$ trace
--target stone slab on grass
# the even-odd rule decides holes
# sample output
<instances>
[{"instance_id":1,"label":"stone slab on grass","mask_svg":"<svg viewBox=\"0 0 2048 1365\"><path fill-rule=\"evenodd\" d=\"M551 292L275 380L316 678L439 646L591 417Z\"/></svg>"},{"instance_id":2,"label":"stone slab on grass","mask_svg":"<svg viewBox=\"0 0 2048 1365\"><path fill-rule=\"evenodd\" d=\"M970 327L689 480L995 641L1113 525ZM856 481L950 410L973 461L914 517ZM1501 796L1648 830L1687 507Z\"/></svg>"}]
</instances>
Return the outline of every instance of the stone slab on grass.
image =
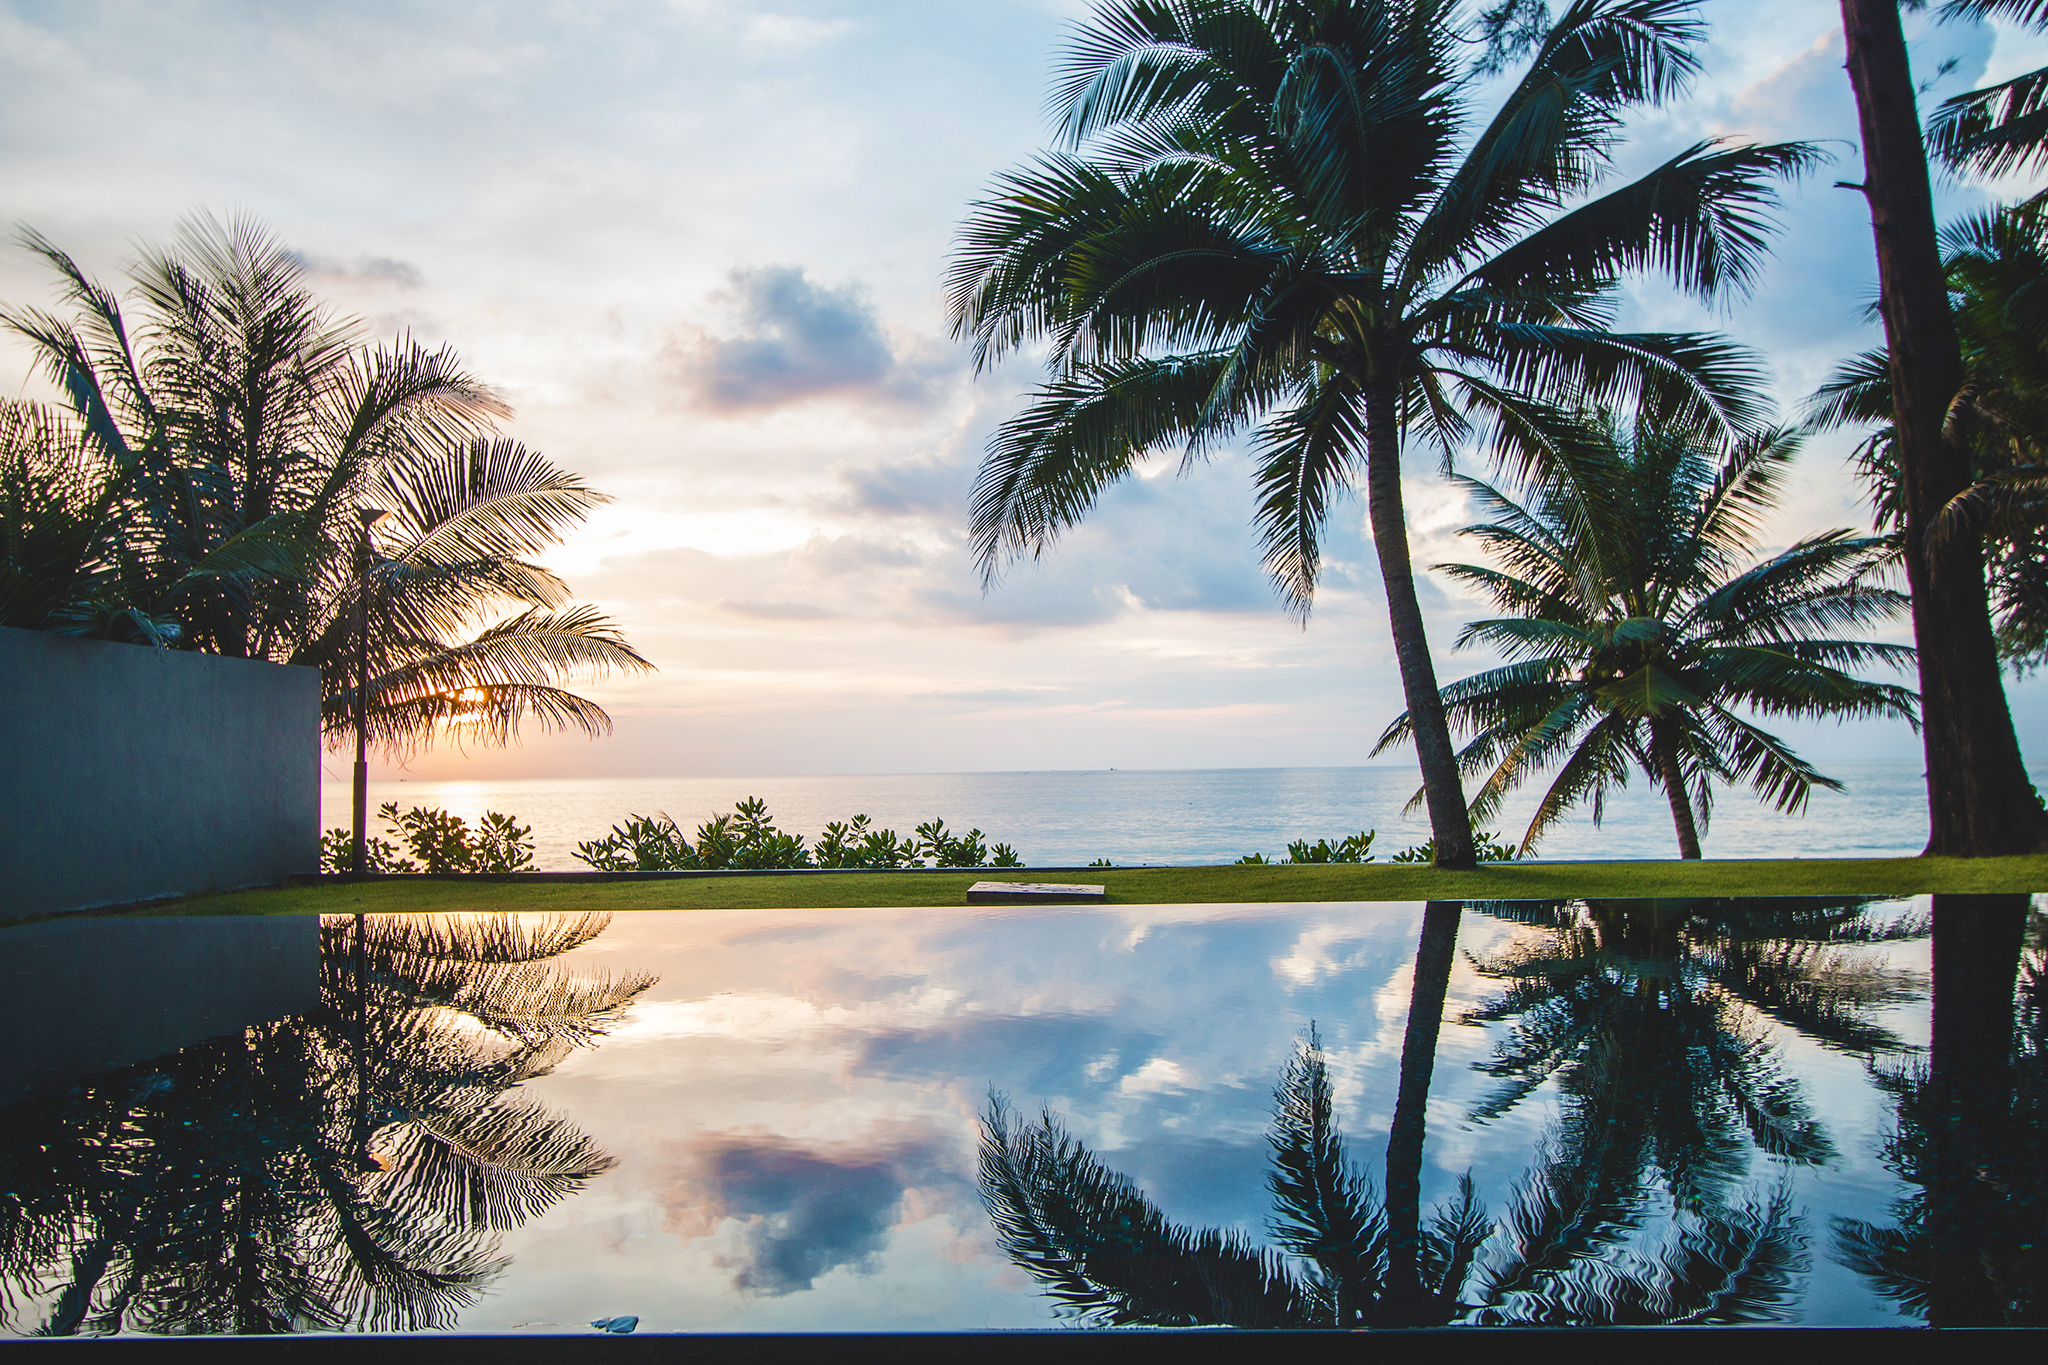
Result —
<instances>
[{"instance_id":1,"label":"stone slab on grass","mask_svg":"<svg viewBox=\"0 0 2048 1365\"><path fill-rule=\"evenodd\" d=\"M1105 901L1105 885L986 881L980 881L973 884L966 893L966 901L971 904L1084 903Z\"/></svg>"}]
</instances>

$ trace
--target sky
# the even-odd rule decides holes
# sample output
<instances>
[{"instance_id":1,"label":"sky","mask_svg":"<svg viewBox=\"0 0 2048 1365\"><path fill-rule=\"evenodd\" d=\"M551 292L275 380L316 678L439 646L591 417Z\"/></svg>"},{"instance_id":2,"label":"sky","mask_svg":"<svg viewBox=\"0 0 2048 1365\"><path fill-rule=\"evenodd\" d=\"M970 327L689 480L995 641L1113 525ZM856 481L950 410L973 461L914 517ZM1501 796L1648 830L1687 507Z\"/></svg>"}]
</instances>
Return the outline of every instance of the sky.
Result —
<instances>
[{"instance_id":1,"label":"sky","mask_svg":"<svg viewBox=\"0 0 2048 1365\"><path fill-rule=\"evenodd\" d=\"M138 244L165 241L191 213L253 215L302 254L318 293L371 332L450 346L516 410L505 430L613 497L547 561L612 617L659 672L578 685L616 720L610 739L539 735L503 752L443 746L373 775L477 778L1362 764L1401 702L1361 499L1339 507L1326 540L1327 572L1306 630L1288 617L1257 565L1248 461L1227 450L1184 477L1164 458L1108 493L1082 527L984 593L966 543L967 501L985 443L1039 376L1030 356L978 376L948 331L942 280L955 227L996 175L1048 145L1047 75L1080 0L988 0L972 5L804 0L272 6L214 1L0 3L0 222L33 225L111 283ZM1710 313L1653 285L1631 285L1623 325L1720 328L1764 353L1787 410L1842 358L1874 343L1870 235L1860 199L1833 182L1856 177L1854 120L1832 0L1711 0L1704 72L1691 95L1636 122L1620 168L1640 170L1704 136L1819 140L1845 160L1788 191L1779 252L1751 298ZM1909 16L1914 61L1935 99L2048 61L2043 40L1982 24L1936 28ZM1770 533L1775 546L1827 527L1867 525L1842 435L1811 442ZM1418 564L1472 558L1457 536L1470 511L1425 458L1413 461L1406 491ZM1814 760L1915 759L1918 741L1900 724L1785 728ZM1491 662L1450 644L1482 606L1435 580L1422 589L1440 676L1455 679ZM49 277L25 252L0 247L0 300L47 303ZM2048 753L2048 686L2011 689L2023 749ZM0 392L47 397L20 345L0 343ZM1984 203L1983 188L1943 184L1944 213Z\"/></svg>"}]
</instances>

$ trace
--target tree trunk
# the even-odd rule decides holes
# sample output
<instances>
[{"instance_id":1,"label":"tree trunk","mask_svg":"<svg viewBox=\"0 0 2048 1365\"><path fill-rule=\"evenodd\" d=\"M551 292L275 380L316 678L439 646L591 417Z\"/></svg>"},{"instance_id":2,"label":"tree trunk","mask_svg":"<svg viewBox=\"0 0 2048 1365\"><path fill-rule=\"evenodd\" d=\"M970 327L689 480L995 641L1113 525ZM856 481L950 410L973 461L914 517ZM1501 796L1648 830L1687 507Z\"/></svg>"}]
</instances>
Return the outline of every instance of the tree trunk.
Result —
<instances>
[{"instance_id":1,"label":"tree trunk","mask_svg":"<svg viewBox=\"0 0 2048 1365\"><path fill-rule=\"evenodd\" d=\"M1683 771L1678 758L1677 746L1668 724L1653 719L1649 724L1652 750L1657 766L1659 779L1666 791L1683 860L1700 860L1702 855L1694 814L1686 791Z\"/></svg>"},{"instance_id":2,"label":"tree trunk","mask_svg":"<svg viewBox=\"0 0 2048 1365\"><path fill-rule=\"evenodd\" d=\"M2030 900L2026 895L1936 895L1933 899L1933 1014L1927 1087L1929 1321L1934 1326L2006 1327L2014 1289L2029 1278L2025 1265L2000 1264L2011 1246L2025 1239L1999 1235L2010 1222L2012 1196L1999 1178L2012 1164L2015 1023L2014 995Z\"/></svg>"},{"instance_id":3,"label":"tree trunk","mask_svg":"<svg viewBox=\"0 0 2048 1365\"><path fill-rule=\"evenodd\" d=\"M1369 518L1386 596L1391 631L1422 777L1435 847L1435 867L1466 871L1476 866L1470 820L1417 598L1406 530L1400 475L1400 446L1396 383L1377 383L1369 391L1367 416L1368 492Z\"/></svg>"},{"instance_id":4,"label":"tree trunk","mask_svg":"<svg viewBox=\"0 0 2048 1365\"><path fill-rule=\"evenodd\" d=\"M1918 653L1930 813L1929 855L1994 856L2033 852L2044 848L2044 818L2021 758L2004 693L1988 605L1981 545L1971 535L1932 536L1941 509L1972 482L1968 454L1948 440L1944 430L1948 408L1966 375L1946 293L1914 86L1895 0L1841 0L1849 75L1858 105L1894 404L1896 451L1905 503L1906 561Z\"/></svg>"},{"instance_id":5,"label":"tree trunk","mask_svg":"<svg viewBox=\"0 0 2048 1365\"><path fill-rule=\"evenodd\" d=\"M1403 1045L1396 1102L1389 1133L1386 1161L1386 1194L1388 1257L1386 1308L1387 1326L1441 1325L1442 1313L1434 1309L1435 1294L1420 1281L1421 1213L1420 1190L1428 1099L1449 976L1454 962L1462 902L1434 901L1427 903L1419 939ZM1446 1298L1454 1287L1444 1286Z\"/></svg>"}]
</instances>

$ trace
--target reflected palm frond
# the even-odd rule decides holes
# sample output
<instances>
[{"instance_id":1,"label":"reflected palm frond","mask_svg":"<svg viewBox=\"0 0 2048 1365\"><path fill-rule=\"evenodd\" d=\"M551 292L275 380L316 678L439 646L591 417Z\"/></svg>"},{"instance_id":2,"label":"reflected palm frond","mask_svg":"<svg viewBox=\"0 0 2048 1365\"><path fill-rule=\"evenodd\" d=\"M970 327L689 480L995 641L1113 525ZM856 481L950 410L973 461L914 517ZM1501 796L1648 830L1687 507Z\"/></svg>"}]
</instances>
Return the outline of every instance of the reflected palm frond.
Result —
<instances>
[{"instance_id":1,"label":"reflected palm frond","mask_svg":"<svg viewBox=\"0 0 2048 1365\"><path fill-rule=\"evenodd\" d=\"M321 924L321 1005L306 1015L260 1026L0 1112L0 1322L37 1303L41 1333L411 1331L449 1327L507 1265L496 1239L578 1191L614 1164L594 1140L565 1118L507 1092L600 1038L653 977L576 973L553 959L601 934L610 917L583 915L535 919L333 916Z\"/></svg>"},{"instance_id":2,"label":"reflected palm frond","mask_svg":"<svg viewBox=\"0 0 2048 1365\"><path fill-rule=\"evenodd\" d=\"M1288 1061L1276 1090L1268 1185L1275 1199L1270 1231L1279 1256L1230 1231L1187 1228L1171 1221L1128 1177L1109 1168L1049 1112L1023 1123L998 1095L984 1114L980 1178L984 1202L1004 1252L1043 1286L1065 1314L1090 1325L1366 1328L1452 1322L1603 1325L1782 1321L1807 1263L1803 1225L1786 1191L1679 1212L1663 1245L1642 1252L1627 1245L1649 1222L1634 1148L1562 1134L1542 1147L1502 1226L1491 1221L1468 1174L1421 1228L1412 1272L1424 1291L1421 1305L1399 1302L1385 1204L1369 1177L1347 1159L1320 1042L1311 1029Z\"/></svg>"}]
</instances>

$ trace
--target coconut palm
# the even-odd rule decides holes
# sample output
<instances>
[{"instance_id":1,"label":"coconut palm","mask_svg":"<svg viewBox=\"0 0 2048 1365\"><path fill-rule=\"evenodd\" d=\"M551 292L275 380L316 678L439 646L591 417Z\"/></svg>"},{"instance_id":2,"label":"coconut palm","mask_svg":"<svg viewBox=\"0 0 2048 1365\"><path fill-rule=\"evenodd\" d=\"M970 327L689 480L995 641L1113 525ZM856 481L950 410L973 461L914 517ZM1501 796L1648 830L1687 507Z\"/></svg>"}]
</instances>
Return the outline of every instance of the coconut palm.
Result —
<instances>
[{"instance_id":1,"label":"coconut palm","mask_svg":"<svg viewBox=\"0 0 2048 1365\"><path fill-rule=\"evenodd\" d=\"M2048 168L2048 66L1946 100L1927 122L1927 149L1953 170L1972 172L1991 180ZM1940 8L1943 18L1974 20L2002 19L2038 31L2048 28L2048 0L1947 0Z\"/></svg>"},{"instance_id":2,"label":"coconut palm","mask_svg":"<svg viewBox=\"0 0 2048 1365\"><path fill-rule=\"evenodd\" d=\"M2004 690L1980 544L1972 537L1941 534L1945 512L1974 482L1969 450L1950 436L1948 417L1969 378L1946 292L1918 99L1897 0L1841 0L1846 68L1858 108L1863 167L1860 189L1871 212L1879 285L1878 310L1885 327L1896 458L1904 491L1899 560L1910 587L1919 672L1930 830L1927 854L1978 857L2036 853L2048 848L2048 815L2035 797ZM2040 15L2036 0L1955 0L1951 13ZM1967 146L1972 120L1964 119L1953 154L1998 153L1990 145ZM2036 76L2033 96L2013 91L2020 104L1984 111L1992 119L2019 113L2041 88Z\"/></svg>"},{"instance_id":3,"label":"coconut palm","mask_svg":"<svg viewBox=\"0 0 2048 1365\"><path fill-rule=\"evenodd\" d=\"M1597 821L1607 793L1639 771L1667 795L1682 858L1699 859L1715 782L1749 785L1783 811L1801 811L1815 787L1841 788L1746 715L1837 718L1892 716L1916 723L1916 695L1903 686L1859 679L1844 670L1869 661L1905 667L1914 655L1909 647L1834 633L1886 621L1904 609L1904 595L1862 580L1886 553L1885 541L1837 530L1815 535L1745 568L1798 442L1782 429L1725 440L1644 409L1630 426L1602 414L1552 414L1538 427L1523 501L1479 479L1456 479L1492 520L1467 528L1499 567L1454 563L1438 567L1512 615L1468 623L1458 642L1491 644L1511 661L1443 688L1441 704L1451 723L1473 737L1457 757L1465 773L1484 778L1471 804L1476 819L1492 819L1509 794L1544 770L1556 771L1521 838L1524 852L1572 806L1590 796ZM1407 738L1414 724L1405 713L1384 731L1376 753Z\"/></svg>"},{"instance_id":4,"label":"coconut palm","mask_svg":"<svg viewBox=\"0 0 2048 1365\"><path fill-rule=\"evenodd\" d=\"M1950 299L1969 381L1949 407L1949 437L1968 450L1975 483L1950 503L1942 519L1947 533L1981 539L2001 657L2022 669L2048 661L2048 448L2041 439L2048 422L2048 206L2034 204L1978 212L1953 223L1941 235ZM1808 424L1817 429L1869 423L1874 429L1857 447L1856 458L1871 495L1879 528L1899 538L1906 518L1885 350L1862 353L1838 367L1809 403Z\"/></svg>"},{"instance_id":5,"label":"coconut palm","mask_svg":"<svg viewBox=\"0 0 2048 1365\"><path fill-rule=\"evenodd\" d=\"M1702 31L1691 0L1575 0L1540 37L1526 70L1488 120L1473 102L1480 68L1461 68L1453 0L1110 0L1077 29L1054 94L1063 149L1004 176L965 221L949 280L954 323L983 368L1028 345L1049 346L1049 381L992 439L972 505L972 541L986 583L1018 555L1040 555L1149 453L1180 447L1189 463L1236 437L1251 441L1264 563L1286 604L1305 620L1319 579L1321 533L1334 503L1362 477L1440 865L1472 866L1471 833L1412 578L1402 502L1402 444L1411 431L1443 457L1490 431L1512 444L1530 397L1566 393L1595 402L1648 389L1675 391L1706 418L1747 421L1748 363L1708 337L1612 333L1614 286L1626 272L1651 271L1701 299L1742 290L1763 260L1774 179L1814 159L1806 145L1695 145L1633 182L1591 198L1627 111L1674 96L1698 68L1690 47Z\"/></svg>"},{"instance_id":6,"label":"coconut palm","mask_svg":"<svg viewBox=\"0 0 2048 1365\"><path fill-rule=\"evenodd\" d=\"M306 601L320 565L351 547L352 500L382 460L407 447L476 437L509 411L446 350L432 351L410 341L375 348L362 345L363 325L334 315L311 295L298 259L254 222L200 217L183 222L172 246L145 249L130 270L136 316L56 245L29 230L19 240L54 270L68 315L30 307L0 308L0 322L29 342L47 375L61 388L98 455L128 480L121 512L134 571L121 586L135 608L175 624L179 646L241 657L282 658L303 635ZM278 558L266 574L191 579L192 569L242 546L273 548Z\"/></svg>"},{"instance_id":7,"label":"coconut palm","mask_svg":"<svg viewBox=\"0 0 2048 1365\"><path fill-rule=\"evenodd\" d=\"M606 498L517 443L490 436L509 409L446 350L430 351L413 341L367 347L362 323L332 314L310 293L299 258L252 221L187 221L171 247L147 249L132 269L139 327L116 297L46 238L25 231L21 241L57 271L69 317L33 308L0 309L0 322L28 340L77 413L76 426L49 423L42 467L64 486L39 493L25 461L0 466L27 491L0 500L44 509L43 626L321 668L329 741L357 742L357 846L361 846L365 746L400 755L451 730L497 744L515 736L522 720L601 735L610 721L599 706L556 685L565 675L651 667L594 608L568 606L567 586L533 560ZM8 510L10 542L30 520ZM49 508L72 507L70 525Z\"/></svg>"},{"instance_id":8,"label":"coconut palm","mask_svg":"<svg viewBox=\"0 0 2048 1365\"><path fill-rule=\"evenodd\" d=\"M564 530L606 499L516 442L476 440L463 447L401 450L382 465L369 491L382 515L363 518L356 553L328 563L329 583L307 603L314 626L289 660L322 666L324 728L333 746L354 742L352 871L366 871L367 749L373 743L397 757L449 735L502 745L515 737L527 718L550 730L579 729L593 738L610 732L610 718L598 704L554 684L565 674L652 669L606 618L589 606L567 606L568 589L556 575L526 558L561 540Z\"/></svg>"},{"instance_id":9,"label":"coconut palm","mask_svg":"<svg viewBox=\"0 0 2048 1365\"><path fill-rule=\"evenodd\" d=\"M263 1025L8 1108L0 1122L0 1312L27 1296L43 1298L41 1334L144 1331L265 1333L314 1329L417 1330L450 1326L505 1266L496 1238L583 1188L613 1161L566 1119L507 1093L577 1047L594 1045L651 978L570 972L553 959L603 932L606 915L450 920L406 917L330 917L321 924L321 1005L309 1015Z\"/></svg>"}]
</instances>

